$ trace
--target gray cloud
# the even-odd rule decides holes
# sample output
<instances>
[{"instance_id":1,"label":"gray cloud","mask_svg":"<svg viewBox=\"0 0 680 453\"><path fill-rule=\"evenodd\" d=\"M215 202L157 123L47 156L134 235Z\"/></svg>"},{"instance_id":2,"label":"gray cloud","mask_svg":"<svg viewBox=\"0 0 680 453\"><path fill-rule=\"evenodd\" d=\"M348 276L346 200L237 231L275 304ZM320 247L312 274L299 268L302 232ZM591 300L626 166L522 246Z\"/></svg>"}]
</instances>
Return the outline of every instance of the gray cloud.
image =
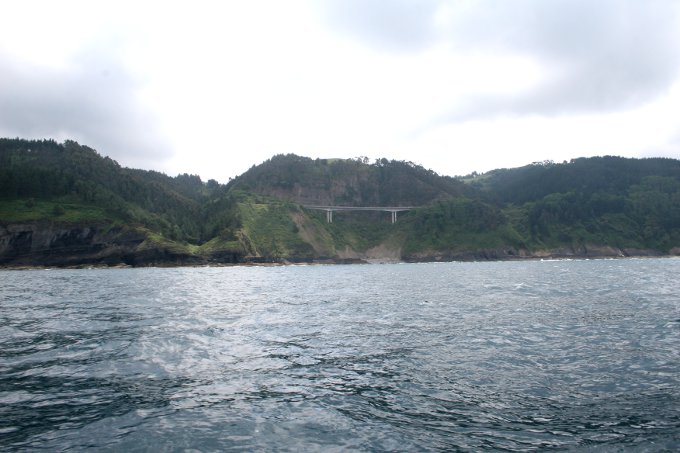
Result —
<instances>
[{"instance_id":1,"label":"gray cloud","mask_svg":"<svg viewBox=\"0 0 680 453\"><path fill-rule=\"evenodd\" d=\"M98 45L85 50L62 68L48 68L0 55L0 136L31 138L53 138L57 140L72 139L96 149L101 153L118 160L124 165L158 169L160 161L169 157L166 143L156 129L154 117L142 107L136 96L143 81L131 75L117 56L116 49L105 45Z\"/></svg>"},{"instance_id":2,"label":"gray cloud","mask_svg":"<svg viewBox=\"0 0 680 453\"><path fill-rule=\"evenodd\" d=\"M635 106L650 100L667 90L676 78L680 64L680 41L677 3L661 0L644 2L601 0L597 2L578 0L541 2L525 0L518 2L499 2L492 8L474 10L466 17L458 18L453 35L454 42L459 46L463 46L525 54L539 59L553 72L553 76L529 92L503 98L471 98L450 112L452 117L465 118L497 113L537 114L560 114L574 112L609 111ZM491 30L484 34L478 30Z\"/></svg>"},{"instance_id":3,"label":"gray cloud","mask_svg":"<svg viewBox=\"0 0 680 453\"><path fill-rule=\"evenodd\" d=\"M548 69L550 77L528 92L503 97L472 93L434 122L475 119L502 114L555 114L611 111L638 105L652 99L667 90L676 78L680 64L680 4L671 0L513 0L493 0L474 2L453 2L442 0L385 2L381 1L333 0L328 3L328 20L332 26L359 39L366 45L382 50L406 49L419 50L436 45L448 46L456 52L519 55L535 59Z\"/></svg>"},{"instance_id":4,"label":"gray cloud","mask_svg":"<svg viewBox=\"0 0 680 453\"><path fill-rule=\"evenodd\" d=\"M383 50L400 52L405 51L419 51L435 42L437 36L433 27L433 19L439 7L440 0L393 0L389 1L377 0L329 0L323 4L323 15L326 21L333 29L354 37L370 46Z\"/></svg>"}]
</instances>

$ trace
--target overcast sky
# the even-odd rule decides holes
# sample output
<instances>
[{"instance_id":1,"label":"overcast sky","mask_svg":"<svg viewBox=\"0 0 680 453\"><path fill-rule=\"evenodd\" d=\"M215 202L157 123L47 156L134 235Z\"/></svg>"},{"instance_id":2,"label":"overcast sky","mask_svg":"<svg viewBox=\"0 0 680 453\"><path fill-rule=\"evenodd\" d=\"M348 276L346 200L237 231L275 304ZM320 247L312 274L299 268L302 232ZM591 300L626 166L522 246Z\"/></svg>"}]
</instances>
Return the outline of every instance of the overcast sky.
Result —
<instances>
[{"instance_id":1,"label":"overcast sky","mask_svg":"<svg viewBox=\"0 0 680 453\"><path fill-rule=\"evenodd\" d=\"M0 0L0 137L72 139L92 147L125 166L160 170L172 175L187 172L223 182L278 153L294 153L315 158L367 156L412 161L445 175L460 175L545 160L562 161L577 157L599 155L680 157L680 0L268 0L167 2L117 1L113 2Z\"/></svg>"}]
</instances>

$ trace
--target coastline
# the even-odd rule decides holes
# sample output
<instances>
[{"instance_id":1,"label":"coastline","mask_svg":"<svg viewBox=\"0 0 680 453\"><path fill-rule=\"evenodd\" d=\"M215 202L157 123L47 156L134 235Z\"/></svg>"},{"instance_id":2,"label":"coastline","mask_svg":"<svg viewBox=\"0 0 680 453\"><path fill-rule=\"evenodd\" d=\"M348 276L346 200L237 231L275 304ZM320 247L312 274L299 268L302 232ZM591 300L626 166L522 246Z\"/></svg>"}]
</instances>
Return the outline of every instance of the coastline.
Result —
<instances>
[{"instance_id":1,"label":"coastline","mask_svg":"<svg viewBox=\"0 0 680 453\"><path fill-rule=\"evenodd\" d=\"M537 251L533 253L517 254L499 254L495 251L484 250L454 254L441 254L412 257L407 257L400 259L387 258L383 260L378 258L364 259L329 258L309 259L291 259L254 257L237 262L230 262L208 261L198 262L194 259L185 261L177 260L150 262L139 265L134 265L123 263L88 262L76 263L52 263L48 264L30 263L0 263L0 270L12 270L17 271L28 270L69 269L126 269L149 268L212 267L273 267L318 265L385 264L416 263L475 262L565 261L574 260L611 260L657 258L678 258L680 254L677 249L673 249L672 253L665 254L654 250L625 250L626 253L616 254L596 254L592 253L580 254L569 254L546 251Z\"/></svg>"}]
</instances>

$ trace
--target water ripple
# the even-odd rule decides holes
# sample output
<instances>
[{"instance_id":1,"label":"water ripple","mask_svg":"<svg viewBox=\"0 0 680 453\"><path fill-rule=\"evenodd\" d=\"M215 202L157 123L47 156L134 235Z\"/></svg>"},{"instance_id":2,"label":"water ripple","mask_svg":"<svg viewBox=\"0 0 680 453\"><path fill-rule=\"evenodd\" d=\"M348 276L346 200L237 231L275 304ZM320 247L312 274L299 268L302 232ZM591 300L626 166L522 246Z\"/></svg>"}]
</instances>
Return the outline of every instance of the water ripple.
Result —
<instances>
[{"instance_id":1,"label":"water ripple","mask_svg":"<svg viewBox=\"0 0 680 453\"><path fill-rule=\"evenodd\" d=\"M680 314L678 274L679 259L509 263L473 263L265 268L77 270L0 272L0 448L13 450L184 451L412 451L677 450L680 444Z\"/></svg>"}]
</instances>

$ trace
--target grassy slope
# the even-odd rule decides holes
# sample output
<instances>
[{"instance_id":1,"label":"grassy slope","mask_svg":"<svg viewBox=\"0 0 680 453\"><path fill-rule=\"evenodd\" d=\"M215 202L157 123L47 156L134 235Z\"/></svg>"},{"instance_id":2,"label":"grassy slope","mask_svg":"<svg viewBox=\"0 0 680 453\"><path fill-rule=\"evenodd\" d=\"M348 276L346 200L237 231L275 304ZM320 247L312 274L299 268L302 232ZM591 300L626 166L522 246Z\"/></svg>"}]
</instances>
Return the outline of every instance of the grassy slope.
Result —
<instances>
[{"instance_id":1,"label":"grassy slope","mask_svg":"<svg viewBox=\"0 0 680 453\"><path fill-rule=\"evenodd\" d=\"M100 206L77 203L72 203L56 201L37 200L27 199L16 199L14 200L0 200L0 221L10 223L45 221L67 223L109 223L113 221L113 216Z\"/></svg>"}]
</instances>

